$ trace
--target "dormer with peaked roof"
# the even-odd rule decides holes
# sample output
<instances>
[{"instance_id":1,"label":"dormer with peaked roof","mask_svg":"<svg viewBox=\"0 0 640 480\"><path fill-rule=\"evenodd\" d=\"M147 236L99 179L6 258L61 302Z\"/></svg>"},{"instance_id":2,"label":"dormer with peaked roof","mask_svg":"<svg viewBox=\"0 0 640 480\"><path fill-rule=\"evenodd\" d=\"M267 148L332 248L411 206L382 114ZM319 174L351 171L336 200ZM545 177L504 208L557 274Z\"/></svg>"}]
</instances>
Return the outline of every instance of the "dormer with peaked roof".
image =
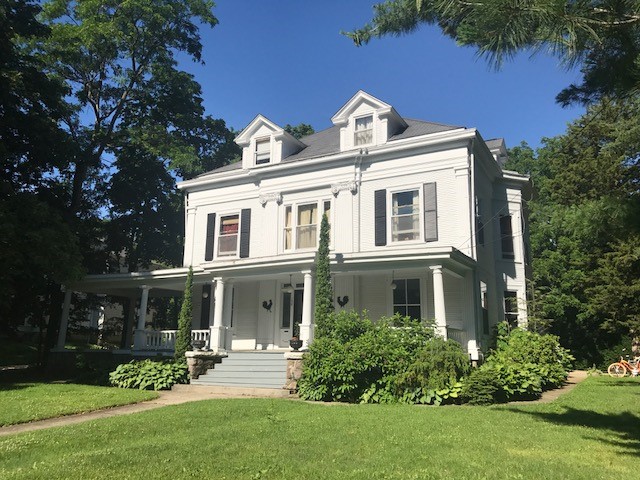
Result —
<instances>
[{"instance_id":1,"label":"dormer with peaked roof","mask_svg":"<svg viewBox=\"0 0 640 480\"><path fill-rule=\"evenodd\" d=\"M243 149L242 160L242 169L251 169L280 163L282 159L299 152L307 146L298 140L279 126L262 115L257 115L241 133L235 138L235 142Z\"/></svg>"},{"instance_id":2,"label":"dormer with peaked roof","mask_svg":"<svg viewBox=\"0 0 640 480\"><path fill-rule=\"evenodd\" d=\"M346 151L359 148L367 148L385 144L390 137L403 131L408 125L392 106L363 91L359 90L331 119L333 124L340 127L340 151Z\"/></svg>"}]
</instances>

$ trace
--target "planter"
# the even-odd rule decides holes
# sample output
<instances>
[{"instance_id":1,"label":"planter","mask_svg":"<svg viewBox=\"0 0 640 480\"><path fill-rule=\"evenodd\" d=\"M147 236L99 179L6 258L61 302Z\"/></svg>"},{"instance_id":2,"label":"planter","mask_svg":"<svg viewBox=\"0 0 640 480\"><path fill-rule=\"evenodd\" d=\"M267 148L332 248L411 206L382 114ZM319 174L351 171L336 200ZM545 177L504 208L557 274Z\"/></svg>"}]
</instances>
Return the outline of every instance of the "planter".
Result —
<instances>
[{"instance_id":1,"label":"planter","mask_svg":"<svg viewBox=\"0 0 640 480\"><path fill-rule=\"evenodd\" d=\"M291 348L295 351L297 351L302 347L303 343L303 341L299 339L295 338L292 338L289 343Z\"/></svg>"}]
</instances>

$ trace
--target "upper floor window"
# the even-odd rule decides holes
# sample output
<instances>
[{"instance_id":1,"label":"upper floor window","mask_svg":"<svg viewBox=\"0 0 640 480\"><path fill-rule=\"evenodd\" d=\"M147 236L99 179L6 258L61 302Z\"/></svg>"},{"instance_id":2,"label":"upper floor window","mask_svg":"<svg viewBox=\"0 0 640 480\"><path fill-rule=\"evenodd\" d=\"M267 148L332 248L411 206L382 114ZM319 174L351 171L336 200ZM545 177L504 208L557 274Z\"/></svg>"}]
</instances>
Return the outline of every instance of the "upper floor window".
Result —
<instances>
[{"instance_id":1,"label":"upper floor window","mask_svg":"<svg viewBox=\"0 0 640 480\"><path fill-rule=\"evenodd\" d=\"M262 139L257 139L255 143L255 164L257 165L270 163L271 157L271 151L270 138L264 138Z\"/></svg>"},{"instance_id":2,"label":"upper floor window","mask_svg":"<svg viewBox=\"0 0 640 480\"><path fill-rule=\"evenodd\" d=\"M485 242L484 230L484 226L482 212L482 204L481 199L476 197L476 232L477 240L478 244L484 246Z\"/></svg>"},{"instance_id":3,"label":"upper floor window","mask_svg":"<svg viewBox=\"0 0 640 480\"><path fill-rule=\"evenodd\" d=\"M284 246L285 250L297 249L316 248L318 241L320 220L319 209L330 218L331 201L324 201L295 205L289 205L285 207Z\"/></svg>"},{"instance_id":4,"label":"upper floor window","mask_svg":"<svg viewBox=\"0 0 640 480\"><path fill-rule=\"evenodd\" d=\"M355 119L354 144L356 146L369 144L373 142L373 115L368 116Z\"/></svg>"},{"instance_id":5,"label":"upper floor window","mask_svg":"<svg viewBox=\"0 0 640 480\"><path fill-rule=\"evenodd\" d=\"M512 219L511 215L504 215L500 217L500 227L501 241L502 257L506 259L515 259L514 248L513 236L512 229Z\"/></svg>"},{"instance_id":6,"label":"upper floor window","mask_svg":"<svg viewBox=\"0 0 640 480\"><path fill-rule=\"evenodd\" d=\"M414 240L419 240L420 236L420 218L419 195L419 189L408 191L393 193L392 198L391 227L392 237L392 241L396 242Z\"/></svg>"},{"instance_id":7,"label":"upper floor window","mask_svg":"<svg viewBox=\"0 0 640 480\"><path fill-rule=\"evenodd\" d=\"M220 217L218 248L218 256L227 256L236 255L238 250L239 226L239 215L229 215Z\"/></svg>"}]
</instances>

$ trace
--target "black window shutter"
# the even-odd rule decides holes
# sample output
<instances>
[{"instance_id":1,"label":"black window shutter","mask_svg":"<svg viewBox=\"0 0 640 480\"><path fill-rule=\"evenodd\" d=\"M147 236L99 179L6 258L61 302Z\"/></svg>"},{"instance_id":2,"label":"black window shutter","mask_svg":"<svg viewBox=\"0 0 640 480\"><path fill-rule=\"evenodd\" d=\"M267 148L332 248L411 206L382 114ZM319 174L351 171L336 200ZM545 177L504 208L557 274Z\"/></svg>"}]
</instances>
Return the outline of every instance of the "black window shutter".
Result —
<instances>
[{"instance_id":1,"label":"black window shutter","mask_svg":"<svg viewBox=\"0 0 640 480\"><path fill-rule=\"evenodd\" d=\"M385 246L387 243L387 237L386 226L387 222L386 215L387 215L386 208L386 189L381 190L374 191L374 206L375 224L374 228L375 236L375 246Z\"/></svg>"},{"instance_id":2,"label":"black window shutter","mask_svg":"<svg viewBox=\"0 0 640 480\"><path fill-rule=\"evenodd\" d=\"M207 223L205 251L205 261L209 261L213 260L214 248L215 223L216 219L216 213L210 213L207 217Z\"/></svg>"},{"instance_id":3,"label":"black window shutter","mask_svg":"<svg viewBox=\"0 0 640 480\"><path fill-rule=\"evenodd\" d=\"M426 242L438 241L437 210L437 194L436 183L425 183L423 187L424 192L424 217L425 239Z\"/></svg>"},{"instance_id":4,"label":"black window shutter","mask_svg":"<svg viewBox=\"0 0 640 480\"><path fill-rule=\"evenodd\" d=\"M202 329L208 329L209 327L210 306L211 302L211 285L212 284L208 283L202 286L202 296L201 313L200 328Z\"/></svg>"},{"instance_id":5,"label":"black window shutter","mask_svg":"<svg viewBox=\"0 0 640 480\"><path fill-rule=\"evenodd\" d=\"M241 225L240 240L240 252L239 254L240 258L245 258L249 257L250 238L251 218L251 209L241 209Z\"/></svg>"}]
</instances>

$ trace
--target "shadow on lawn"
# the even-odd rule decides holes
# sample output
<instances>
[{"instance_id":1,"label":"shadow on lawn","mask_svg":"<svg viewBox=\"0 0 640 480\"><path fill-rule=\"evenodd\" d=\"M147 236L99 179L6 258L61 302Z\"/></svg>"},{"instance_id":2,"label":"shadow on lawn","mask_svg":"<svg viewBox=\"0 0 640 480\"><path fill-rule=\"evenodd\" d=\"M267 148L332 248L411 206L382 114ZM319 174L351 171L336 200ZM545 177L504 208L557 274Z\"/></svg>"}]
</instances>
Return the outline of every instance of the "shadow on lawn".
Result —
<instances>
[{"instance_id":1,"label":"shadow on lawn","mask_svg":"<svg viewBox=\"0 0 640 480\"><path fill-rule=\"evenodd\" d=\"M640 456L640 416L628 411L615 414L605 414L587 410L583 410L567 407L563 413L551 413L527 411L511 407L509 411L528 415L554 424L566 426L581 426L596 429L606 435L589 437L594 439L620 448L622 454Z\"/></svg>"}]
</instances>

